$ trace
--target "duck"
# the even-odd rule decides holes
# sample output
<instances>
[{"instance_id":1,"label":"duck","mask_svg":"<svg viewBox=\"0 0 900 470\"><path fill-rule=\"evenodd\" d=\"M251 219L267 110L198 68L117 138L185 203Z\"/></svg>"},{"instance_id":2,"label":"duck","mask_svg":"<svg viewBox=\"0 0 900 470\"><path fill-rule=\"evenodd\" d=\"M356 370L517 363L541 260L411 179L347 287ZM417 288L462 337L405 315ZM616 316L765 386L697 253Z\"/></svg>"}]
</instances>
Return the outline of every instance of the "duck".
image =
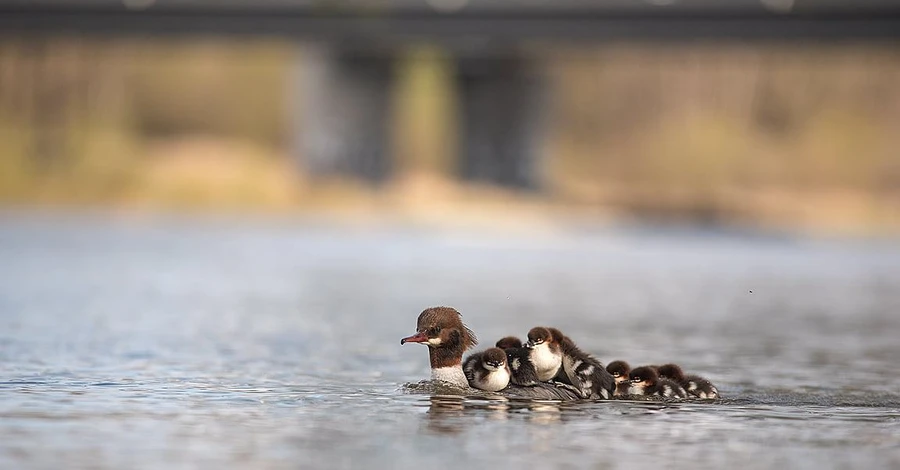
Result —
<instances>
[{"instance_id":1,"label":"duck","mask_svg":"<svg viewBox=\"0 0 900 470\"><path fill-rule=\"evenodd\" d=\"M555 378L559 372L562 366L562 351L558 339L553 336L548 328L544 327L534 327L528 332L525 347L531 350L529 356L537 374L538 380L544 382L549 381Z\"/></svg>"},{"instance_id":2,"label":"duck","mask_svg":"<svg viewBox=\"0 0 900 470\"><path fill-rule=\"evenodd\" d=\"M519 349L523 348L523 343L518 337L514 336L508 336L502 338L495 343L495 347L505 350L510 349Z\"/></svg>"},{"instance_id":3,"label":"duck","mask_svg":"<svg viewBox=\"0 0 900 470\"><path fill-rule=\"evenodd\" d=\"M703 399L712 399L719 398L719 393L716 387L708 380L702 377L695 375L685 375L681 367L672 363L657 367L657 371L660 378L665 378L674 381L683 387L687 393L695 397Z\"/></svg>"},{"instance_id":4,"label":"duck","mask_svg":"<svg viewBox=\"0 0 900 470\"><path fill-rule=\"evenodd\" d=\"M523 347L523 342L517 337L513 336L509 336L500 339L496 342L495 347L503 349L507 356L507 363L511 372L511 377L510 381L514 384L522 386L533 386L539 382L535 368L530 358L530 350Z\"/></svg>"},{"instance_id":5,"label":"duck","mask_svg":"<svg viewBox=\"0 0 900 470\"><path fill-rule=\"evenodd\" d=\"M646 366L642 366L632 370L629 375L630 382L627 391L627 395L647 396L656 396L666 398L687 398L687 394L683 387L670 379L660 378L658 372L654 367Z\"/></svg>"},{"instance_id":6,"label":"duck","mask_svg":"<svg viewBox=\"0 0 900 470\"><path fill-rule=\"evenodd\" d=\"M475 353L466 358L463 364L463 370L468 382L471 387L490 392L497 392L507 387L510 381L511 375L507 362L507 356L504 350L494 347L481 352Z\"/></svg>"},{"instance_id":7,"label":"duck","mask_svg":"<svg viewBox=\"0 0 900 470\"><path fill-rule=\"evenodd\" d=\"M606 369L600 361L591 355L580 350L571 339L557 328L549 327L534 327L528 333L528 342L524 345L533 351L530 357L535 366L539 379L543 381L547 377L570 384L576 389L582 398L589 398L593 397L607 399L611 398L614 394L616 386L614 378Z\"/></svg>"},{"instance_id":8,"label":"duck","mask_svg":"<svg viewBox=\"0 0 900 470\"><path fill-rule=\"evenodd\" d=\"M441 306L427 308L420 313L417 319L416 333L400 340L401 345L408 343L418 343L428 346L432 380L442 382L457 388L470 389L469 382L463 370L462 361L465 351L477 345L477 338L474 332L463 323L461 313L452 307ZM581 399L579 395L571 385L553 382L539 382L532 386L520 386L513 383L496 393L509 397L568 401Z\"/></svg>"},{"instance_id":9,"label":"duck","mask_svg":"<svg viewBox=\"0 0 900 470\"><path fill-rule=\"evenodd\" d=\"M616 384L627 383L629 380L630 366L627 362L620 360L610 362L605 369L613 376Z\"/></svg>"}]
</instances>

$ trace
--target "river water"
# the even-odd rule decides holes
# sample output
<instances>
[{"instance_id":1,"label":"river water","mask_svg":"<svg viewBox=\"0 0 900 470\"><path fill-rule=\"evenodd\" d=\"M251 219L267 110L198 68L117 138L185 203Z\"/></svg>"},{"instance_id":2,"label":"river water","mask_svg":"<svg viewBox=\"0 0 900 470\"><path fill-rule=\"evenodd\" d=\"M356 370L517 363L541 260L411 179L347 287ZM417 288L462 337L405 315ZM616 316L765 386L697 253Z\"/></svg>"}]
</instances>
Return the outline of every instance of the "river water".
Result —
<instances>
[{"instance_id":1,"label":"river water","mask_svg":"<svg viewBox=\"0 0 900 470\"><path fill-rule=\"evenodd\" d=\"M684 230L572 228L563 232L451 230L382 226L364 228L299 220L254 219L124 218L110 216L6 213L0 217L0 468L283 469L287 468L632 468L649 464L668 468L899 468L900 456L900 244L891 241L829 240ZM399 339L414 332L417 313L432 305L455 305L486 346L507 333L523 335L532 325L554 324L605 362L623 358L634 364L673 361L714 381L725 398L714 403L651 403L620 401L554 404L434 395L406 385L428 377L427 353L422 345L399 345Z\"/></svg>"}]
</instances>

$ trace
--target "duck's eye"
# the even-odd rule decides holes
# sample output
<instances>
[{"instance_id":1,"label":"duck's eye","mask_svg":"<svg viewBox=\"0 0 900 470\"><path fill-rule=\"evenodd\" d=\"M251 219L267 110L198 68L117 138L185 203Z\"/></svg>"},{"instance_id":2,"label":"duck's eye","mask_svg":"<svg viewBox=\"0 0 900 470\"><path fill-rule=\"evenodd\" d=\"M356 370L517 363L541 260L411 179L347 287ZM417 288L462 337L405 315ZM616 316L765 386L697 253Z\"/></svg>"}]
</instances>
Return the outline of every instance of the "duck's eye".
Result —
<instances>
[{"instance_id":1,"label":"duck's eye","mask_svg":"<svg viewBox=\"0 0 900 470\"><path fill-rule=\"evenodd\" d=\"M620 375L620 373L616 372L614 372L613 375L615 377L619 377Z\"/></svg>"},{"instance_id":2,"label":"duck's eye","mask_svg":"<svg viewBox=\"0 0 900 470\"><path fill-rule=\"evenodd\" d=\"M441 327L437 326L438 327L433 327L430 332L432 336L438 335L441 331Z\"/></svg>"}]
</instances>

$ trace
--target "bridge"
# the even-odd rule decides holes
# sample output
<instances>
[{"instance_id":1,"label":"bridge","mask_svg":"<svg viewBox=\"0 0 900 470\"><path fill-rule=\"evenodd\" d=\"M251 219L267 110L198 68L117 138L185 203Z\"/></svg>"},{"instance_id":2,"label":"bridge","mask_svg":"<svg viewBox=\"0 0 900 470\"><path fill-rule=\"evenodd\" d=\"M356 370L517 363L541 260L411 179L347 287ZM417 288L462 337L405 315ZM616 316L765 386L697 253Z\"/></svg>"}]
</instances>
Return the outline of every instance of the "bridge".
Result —
<instances>
[{"instance_id":1,"label":"bridge","mask_svg":"<svg viewBox=\"0 0 900 470\"><path fill-rule=\"evenodd\" d=\"M525 44L582 44L621 40L664 41L718 40L765 41L897 41L900 37L900 2L884 0L343 0L0 0L0 34L84 35L279 35L307 43L312 52L304 57L310 73L297 80L298 93L304 95L302 114L316 117L297 124L296 152L312 174L348 174L379 182L392 173L388 151L389 101L395 61L407 44L424 42L436 44L450 52L456 63L453 79L459 101L458 126L460 138L457 174L464 178L523 188L540 189L542 178L539 153L548 84L537 57Z\"/></svg>"}]
</instances>

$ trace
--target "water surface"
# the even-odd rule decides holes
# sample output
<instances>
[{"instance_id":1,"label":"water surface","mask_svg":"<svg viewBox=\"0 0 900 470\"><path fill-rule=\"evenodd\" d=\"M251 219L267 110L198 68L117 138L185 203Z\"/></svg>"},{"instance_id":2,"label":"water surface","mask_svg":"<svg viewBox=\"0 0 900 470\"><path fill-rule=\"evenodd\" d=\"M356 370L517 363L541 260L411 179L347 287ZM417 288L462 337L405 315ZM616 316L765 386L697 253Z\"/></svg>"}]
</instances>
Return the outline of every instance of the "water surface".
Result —
<instances>
[{"instance_id":1,"label":"water surface","mask_svg":"<svg viewBox=\"0 0 900 470\"><path fill-rule=\"evenodd\" d=\"M669 230L577 230L554 234L396 228L347 228L294 220L115 219L111 216L0 215L0 468L430 468L498 466L560 468L661 466L665 468L888 468L900 466L900 316L900 246L891 242L815 240ZM428 377L427 353L422 345L399 346L399 338L414 333L416 315L426 306L455 305L486 346L504 334L522 334L536 324L555 324L604 361L624 358L635 364L672 360L715 381L725 398L714 403L643 403L622 401L554 404L444 396L407 390L403 385Z\"/></svg>"}]
</instances>

